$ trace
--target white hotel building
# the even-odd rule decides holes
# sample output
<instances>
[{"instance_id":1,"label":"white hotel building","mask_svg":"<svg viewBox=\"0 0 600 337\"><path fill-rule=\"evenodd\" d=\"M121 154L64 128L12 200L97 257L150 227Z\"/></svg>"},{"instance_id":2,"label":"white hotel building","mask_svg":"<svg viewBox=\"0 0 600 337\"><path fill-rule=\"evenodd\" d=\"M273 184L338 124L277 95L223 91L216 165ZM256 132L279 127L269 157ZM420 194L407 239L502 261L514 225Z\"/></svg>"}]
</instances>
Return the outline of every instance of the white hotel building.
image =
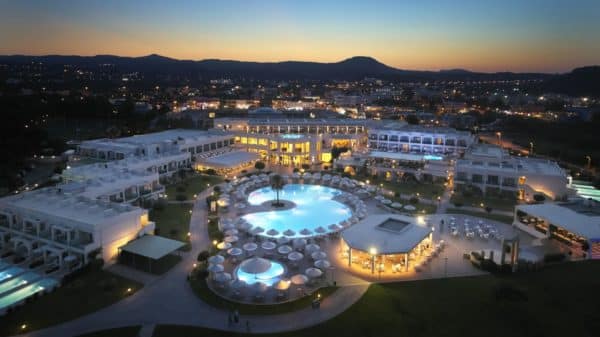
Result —
<instances>
[{"instance_id":1,"label":"white hotel building","mask_svg":"<svg viewBox=\"0 0 600 337\"><path fill-rule=\"evenodd\" d=\"M532 158L512 156L505 150L497 146L488 144L478 144L471 147L465 154L463 159L457 159L456 164L454 181L456 185L471 185L481 189L482 193L495 192L507 192L516 195L519 199L532 200L534 194L542 193L552 199L561 198L572 194L573 192L567 185L569 181L568 175L557 163L552 161Z\"/></svg>"},{"instance_id":2,"label":"white hotel building","mask_svg":"<svg viewBox=\"0 0 600 337\"><path fill-rule=\"evenodd\" d=\"M120 204L91 199L81 195L75 196L53 187L28 192L0 199L0 246L2 250L11 249L21 255L32 259L43 258L46 263L62 267L66 263L73 267L83 265L98 254L107 262L118 255L118 248L139 236L154 231L154 223L148 221L148 213L144 209L126 204Z\"/></svg>"},{"instance_id":3,"label":"white hotel building","mask_svg":"<svg viewBox=\"0 0 600 337\"><path fill-rule=\"evenodd\" d=\"M448 155L464 153L468 147L475 143L476 139L470 132L464 131L458 131L452 128L440 127L434 127L415 125L409 125L401 123L391 123L381 127L369 128L368 133L369 143L368 143L370 151L389 152L395 153L399 152L406 153L433 154Z\"/></svg>"}]
</instances>

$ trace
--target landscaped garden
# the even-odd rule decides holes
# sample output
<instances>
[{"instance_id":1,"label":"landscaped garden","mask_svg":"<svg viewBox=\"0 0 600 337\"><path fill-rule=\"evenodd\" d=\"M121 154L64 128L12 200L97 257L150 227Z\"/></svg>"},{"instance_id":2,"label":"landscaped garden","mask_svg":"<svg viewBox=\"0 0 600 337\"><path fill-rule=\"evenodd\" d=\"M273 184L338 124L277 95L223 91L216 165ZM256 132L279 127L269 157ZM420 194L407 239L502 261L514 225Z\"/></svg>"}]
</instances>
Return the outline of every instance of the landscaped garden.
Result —
<instances>
[{"instance_id":1,"label":"landscaped garden","mask_svg":"<svg viewBox=\"0 0 600 337\"><path fill-rule=\"evenodd\" d=\"M600 273L600 261L586 261L584 262L558 264L537 272L507 276L490 276L456 278L372 285L366 294L349 309L337 317L318 326L294 332L273 334L279 336L377 336L478 336L496 337L517 336L595 336L600 329L600 311L595 294L598 286L597 277ZM189 327L169 326L157 326L153 337L202 336L237 336L241 334Z\"/></svg>"},{"instance_id":2,"label":"landscaped garden","mask_svg":"<svg viewBox=\"0 0 600 337\"><path fill-rule=\"evenodd\" d=\"M158 201L149 212L149 220L156 222L156 234L165 237L185 242L189 242L188 234L193 205L187 203L173 204L162 201Z\"/></svg>"},{"instance_id":3,"label":"landscaped garden","mask_svg":"<svg viewBox=\"0 0 600 337\"><path fill-rule=\"evenodd\" d=\"M205 175L195 174L188 177L184 177L178 182L167 186L165 190L168 200L173 201L187 201L185 200L193 201L194 197L209 187L216 185L222 182L222 177L214 175Z\"/></svg>"},{"instance_id":4,"label":"landscaped garden","mask_svg":"<svg viewBox=\"0 0 600 337\"><path fill-rule=\"evenodd\" d=\"M51 293L36 299L1 318L0 331L1 337L40 329L74 319L110 305L138 291L143 285L104 270L95 269L85 273Z\"/></svg>"}]
</instances>

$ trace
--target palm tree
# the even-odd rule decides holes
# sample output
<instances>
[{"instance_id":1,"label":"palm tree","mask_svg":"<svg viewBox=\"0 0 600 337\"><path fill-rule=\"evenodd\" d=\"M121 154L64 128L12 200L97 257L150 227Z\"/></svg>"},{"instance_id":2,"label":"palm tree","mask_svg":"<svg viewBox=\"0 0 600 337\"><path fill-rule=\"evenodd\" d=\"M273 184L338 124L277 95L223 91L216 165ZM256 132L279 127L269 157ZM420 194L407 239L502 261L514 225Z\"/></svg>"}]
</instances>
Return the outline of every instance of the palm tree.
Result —
<instances>
[{"instance_id":1,"label":"palm tree","mask_svg":"<svg viewBox=\"0 0 600 337\"><path fill-rule=\"evenodd\" d=\"M281 205L279 199L279 191L283 189L285 182L281 175L276 174L272 176L271 177L271 185L272 189L276 191L276 202L274 206L279 206Z\"/></svg>"}]
</instances>

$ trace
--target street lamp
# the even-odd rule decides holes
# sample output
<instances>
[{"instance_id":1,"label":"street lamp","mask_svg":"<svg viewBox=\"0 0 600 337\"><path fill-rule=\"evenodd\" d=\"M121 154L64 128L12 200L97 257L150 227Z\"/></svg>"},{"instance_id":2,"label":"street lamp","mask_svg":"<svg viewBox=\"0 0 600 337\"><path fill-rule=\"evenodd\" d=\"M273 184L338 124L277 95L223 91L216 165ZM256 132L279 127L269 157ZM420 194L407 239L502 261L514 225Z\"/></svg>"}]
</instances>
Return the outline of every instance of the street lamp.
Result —
<instances>
[{"instance_id":1,"label":"street lamp","mask_svg":"<svg viewBox=\"0 0 600 337\"><path fill-rule=\"evenodd\" d=\"M529 154L532 155L533 153L534 143L532 142L528 143L530 144L530 150Z\"/></svg>"},{"instance_id":2,"label":"street lamp","mask_svg":"<svg viewBox=\"0 0 600 337\"><path fill-rule=\"evenodd\" d=\"M587 165L588 169L591 168L591 161L592 159L590 155L586 155L585 157L587 160Z\"/></svg>"},{"instance_id":3,"label":"street lamp","mask_svg":"<svg viewBox=\"0 0 600 337\"><path fill-rule=\"evenodd\" d=\"M498 139L498 144L501 148L502 146L501 138L502 134L501 132L496 132L496 135Z\"/></svg>"}]
</instances>

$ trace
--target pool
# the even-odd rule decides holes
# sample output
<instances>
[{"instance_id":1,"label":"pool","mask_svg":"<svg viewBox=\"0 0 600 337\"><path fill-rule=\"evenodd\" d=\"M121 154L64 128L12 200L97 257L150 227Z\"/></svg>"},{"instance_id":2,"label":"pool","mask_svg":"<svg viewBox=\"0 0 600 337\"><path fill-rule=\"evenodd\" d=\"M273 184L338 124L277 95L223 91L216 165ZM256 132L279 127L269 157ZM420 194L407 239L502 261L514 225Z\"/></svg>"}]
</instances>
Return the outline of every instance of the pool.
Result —
<instances>
[{"instance_id":1,"label":"pool","mask_svg":"<svg viewBox=\"0 0 600 337\"><path fill-rule=\"evenodd\" d=\"M24 285L32 282L40 278L40 276L33 272L27 272L19 276L6 281L0 283L0 295L5 293L11 290Z\"/></svg>"},{"instance_id":2,"label":"pool","mask_svg":"<svg viewBox=\"0 0 600 337\"><path fill-rule=\"evenodd\" d=\"M0 282L13 277L22 273L25 271L23 268L17 267L10 267L0 272Z\"/></svg>"},{"instance_id":3,"label":"pool","mask_svg":"<svg viewBox=\"0 0 600 337\"><path fill-rule=\"evenodd\" d=\"M245 260L235 269L235 277L249 285L252 285L258 283L262 283L268 286L272 286L279 281L285 272L284 266L280 263L262 258L255 257L250 259Z\"/></svg>"},{"instance_id":4,"label":"pool","mask_svg":"<svg viewBox=\"0 0 600 337\"><path fill-rule=\"evenodd\" d=\"M279 136L283 139L288 139L292 140L296 139L300 139L304 138L304 135L300 134L283 134Z\"/></svg>"},{"instance_id":5,"label":"pool","mask_svg":"<svg viewBox=\"0 0 600 337\"><path fill-rule=\"evenodd\" d=\"M46 278L12 292L0 298L0 312L2 312L9 307L14 304L18 303L27 298L35 294L54 287L57 285L57 281L52 279Z\"/></svg>"},{"instance_id":6,"label":"pool","mask_svg":"<svg viewBox=\"0 0 600 337\"><path fill-rule=\"evenodd\" d=\"M342 193L340 190L326 186L316 185L287 184L279 194L281 199L293 202L296 206L290 209L246 214L242 218L254 226L260 226L265 230L261 235L268 236L267 232L272 229L280 233L274 236L280 236L288 229L294 231L295 235L285 235L291 237L305 237L314 236L316 227L324 227L326 233L331 231L328 227L332 224L338 224L352 216L352 210L347 206L332 199ZM252 205L259 205L267 201L276 199L276 193L269 186L251 192L248 197L248 203ZM304 235L299 233L305 229L311 230L312 234Z\"/></svg>"}]
</instances>

